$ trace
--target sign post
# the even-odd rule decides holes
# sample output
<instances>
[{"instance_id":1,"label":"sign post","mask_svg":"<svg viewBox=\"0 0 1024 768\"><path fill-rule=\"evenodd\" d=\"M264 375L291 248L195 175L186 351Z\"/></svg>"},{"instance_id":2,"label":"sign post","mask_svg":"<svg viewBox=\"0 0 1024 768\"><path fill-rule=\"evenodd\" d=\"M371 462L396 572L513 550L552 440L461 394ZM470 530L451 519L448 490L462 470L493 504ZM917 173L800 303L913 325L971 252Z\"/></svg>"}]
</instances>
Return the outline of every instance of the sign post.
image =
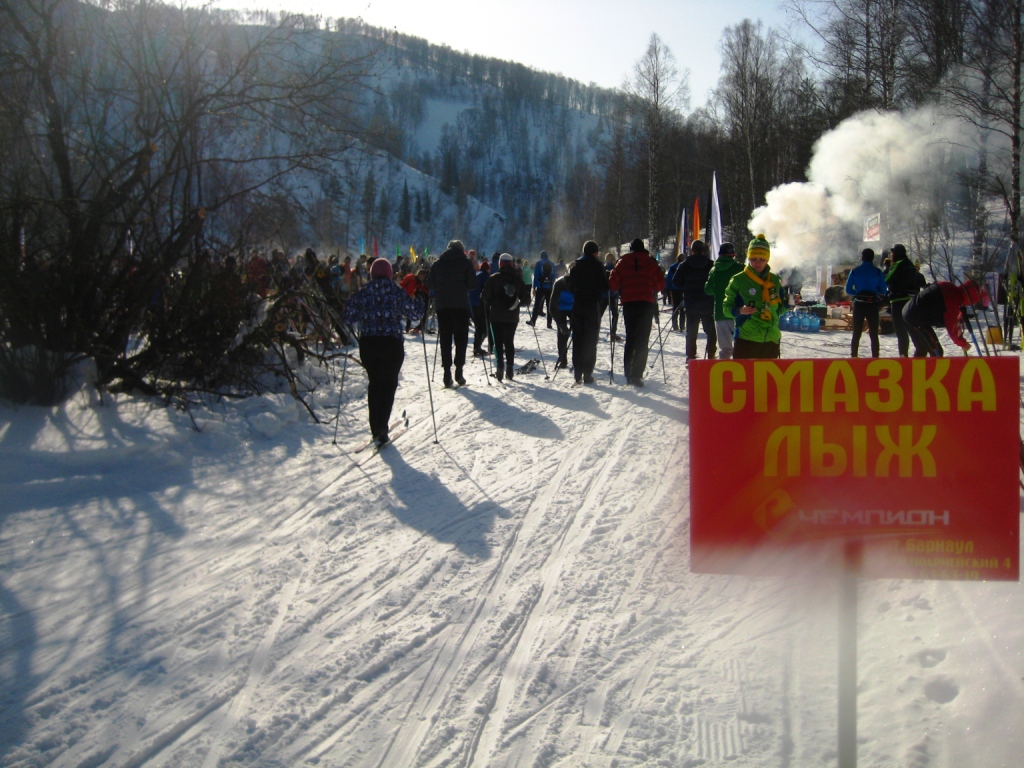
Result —
<instances>
[{"instance_id":1,"label":"sign post","mask_svg":"<svg viewBox=\"0 0 1024 768\"><path fill-rule=\"evenodd\" d=\"M856 766L857 577L962 580L1019 580L1019 361L1014 357L965 358L764 360L698 361L690 362L691 572L784 575L815 561L839 571L841 582L839 640L839 766ZM726 439L739 468L727 483L721 482L719 449Z\"/></svg>"}]
</instances>

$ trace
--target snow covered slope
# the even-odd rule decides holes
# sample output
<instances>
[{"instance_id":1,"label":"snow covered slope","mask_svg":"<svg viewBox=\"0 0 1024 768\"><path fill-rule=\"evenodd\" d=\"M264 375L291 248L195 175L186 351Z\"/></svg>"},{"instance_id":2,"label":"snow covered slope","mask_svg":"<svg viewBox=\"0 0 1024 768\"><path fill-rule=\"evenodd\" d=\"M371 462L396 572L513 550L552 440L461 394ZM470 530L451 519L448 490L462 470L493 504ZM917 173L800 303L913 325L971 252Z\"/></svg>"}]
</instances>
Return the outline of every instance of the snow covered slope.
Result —
<instances>
[{"instance_id":1,"label":"snow covered slope","mask_svg":"<svg viewBox=\"0 0 1024 768\"><path fill-rule=\"evenodd\" d=\"M566 372L546 381L543 367L506 385L488 383L481 360L467 369L468 388L432 391L437 427L436 443L427 381L435 340L410 340L395 412L407 411L411 428L378 456L351 451L367 437L361 371L348 366L334 445L340 365L311 398L319 425L287 395L199 405L184 413L141 400L79 394L62 408L0 410L0 764L7 766L696 766L835 766L836 585L828 581L692 575L688 571L688 391L682 335L667 334L663 360L655 355L643 391L608 383L609 344L600 344L598 385L574 389ZM860 583L860 764L867 766L1019 766L1024 744L1024 594L1019 584L876 581ZM846 356L849 334L784 335L786 357ZM541 323L536 332L551 376L555 335ZM521 361L538 356L532 328L519 325ZM739 471L722 436L721 483ZM892 337L883 339L883 354L895 354Z\"/></svg>"}]
</instances>

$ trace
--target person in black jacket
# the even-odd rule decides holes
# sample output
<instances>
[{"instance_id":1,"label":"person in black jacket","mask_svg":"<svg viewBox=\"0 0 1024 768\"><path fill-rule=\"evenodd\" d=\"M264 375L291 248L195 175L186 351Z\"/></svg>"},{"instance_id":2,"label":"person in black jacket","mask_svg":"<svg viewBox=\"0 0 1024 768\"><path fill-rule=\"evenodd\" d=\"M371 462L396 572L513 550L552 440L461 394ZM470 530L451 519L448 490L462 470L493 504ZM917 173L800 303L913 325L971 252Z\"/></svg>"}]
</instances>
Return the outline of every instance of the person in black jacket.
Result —
<instances>
[{"instance_id":1,"label":"person in black jacket","mask_svg":"<svg viewBox=\"0 0 1024 768\"><path fill-rule=\"evenodd\" d=\"M917 295L927 283L925 279L908 257L905 245L898 243L893 246L890 252L892 263L885 275L885 281L888 287L891 314L895 332L897 336L899 357L909 356L910 331L902 313L910 299ZM917 339L915 337L915 356L928 355L928 348L919 348Z\"/></svg>"},{"instance_id":2,"label":"person in black jacket","mask_svg":"<svg viewBox=\"0 0 1024 768\"><path fill-rule=\"evenodd\" d=\"M606 271L598 258L600 248L595 241L587 241L583 247L583 253L570 265L567 288L572 292L574 298L571 320L573 369L576 383L594 383L593 373L597 359L597 346L600 334L601 319L608 301L608 279Z\"/></svg>"},{"instance_id":3,"label":"person in black jacket","mask_svg":"<svg viewBox=\"0 0 1024 768\"><path fill-rule=\"evenodd\" d=\"M436 311L445 387L453 386L451 367L455 364L455 381L464 386L463 370L468 342L470 314L469 292L476 284L476 276L471 262L461 241L453 239L428 272L427 283ZM454 343L454 357L452 348Z\"/></svg>"},{"instance_id":4,"label":"person in black jacket","mask_svg":"<svg viewBox=\"0 0 1024 768\"><path fill-rule=\"evenodd\" d=\"M690 253L675 271L672 288L682 294L686 323L686 356L688 361L697 359L697 340L699 328L703 327L706 337L705 357L710 360L715 358L717 347L717 332L714 315L714 306L715 298L705 292L704 288L713 265L703 241L698 239L693 241L690 247Z\"/></svg>"},{"instance_id":5,"label":"person in black jacket","mask_svg":"<svg viewBox=\"0 0 1024 768\"><path fill-rule=\"evenodd\" d=\"M530 294L530 286L524 282L516 269L513 257L506 252L499 256L499 270L488 278L481 293L481 302L486 308L495 354L495 377L499 379L513 380L515 350L514 339L519 320L520 308L523 302L529 302Z\"/></svg>"}]
</instances>

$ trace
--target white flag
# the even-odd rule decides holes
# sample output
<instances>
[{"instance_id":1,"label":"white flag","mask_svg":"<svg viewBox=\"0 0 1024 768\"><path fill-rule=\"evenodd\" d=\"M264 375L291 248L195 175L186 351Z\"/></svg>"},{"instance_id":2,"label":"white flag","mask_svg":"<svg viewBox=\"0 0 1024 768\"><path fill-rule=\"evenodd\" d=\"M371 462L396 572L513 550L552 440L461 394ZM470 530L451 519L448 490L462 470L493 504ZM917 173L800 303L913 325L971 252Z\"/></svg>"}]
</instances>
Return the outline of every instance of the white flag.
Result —
<instances>
[{"instance_id":1,"label":"white flag","mask_svg":"<svg viewBox=\"0 0 1024 768\"><path fill-rule=\"evenodd\" d=\"M724 238L717 185L717 181L716 172L713 172L711 195L711 209L709 222L707 228L707 232L709 251L710 255L713 259L717 258L720 247L724 241Z\"/></svg>"}]
</instances>

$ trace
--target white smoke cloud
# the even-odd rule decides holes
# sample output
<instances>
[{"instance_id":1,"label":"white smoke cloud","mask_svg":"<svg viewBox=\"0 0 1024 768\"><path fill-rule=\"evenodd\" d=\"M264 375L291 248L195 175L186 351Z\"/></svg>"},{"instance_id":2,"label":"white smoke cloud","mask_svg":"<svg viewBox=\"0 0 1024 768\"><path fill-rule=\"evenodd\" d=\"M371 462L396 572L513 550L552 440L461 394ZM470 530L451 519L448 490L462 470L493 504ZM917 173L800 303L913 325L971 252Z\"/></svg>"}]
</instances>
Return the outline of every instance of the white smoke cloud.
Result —
<instances>
[{"instance_id":1,"label":"white smoke cloud","mask_svg":"<svg viewBox=\"0 0 1024 768\"><path fill-rule=\"evenodd\" d=\"M863 246L863 221L869 214L882 213L882 242L868 244L877 250L908 238L922 215L938 199L945 199L954 180L950 178L949 151L965 140L966 128L958 121L944 117L937 110L925 109L906 113L865 112L850 118L818 139L808 171L809 182L780 185L766 194L766 204L753 212L749 227L752 233L764 233L772 245L772 270L857 262Z\"/></svg>"}]
</instances>

